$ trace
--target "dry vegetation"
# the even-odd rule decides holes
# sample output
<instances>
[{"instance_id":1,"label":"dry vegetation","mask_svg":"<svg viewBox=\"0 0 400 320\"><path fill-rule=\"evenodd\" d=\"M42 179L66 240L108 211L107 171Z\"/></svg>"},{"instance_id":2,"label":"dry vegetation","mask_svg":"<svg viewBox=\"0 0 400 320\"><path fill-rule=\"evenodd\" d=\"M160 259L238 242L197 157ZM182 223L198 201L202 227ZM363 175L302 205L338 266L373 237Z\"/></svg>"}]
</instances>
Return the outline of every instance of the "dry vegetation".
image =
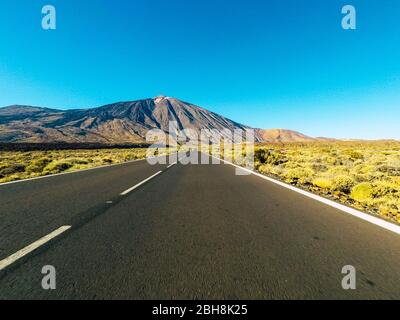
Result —
<instances>
[{"instance_id":1,"label":"dry vegetation","mask_svg":"<svg viewBox=\"0 0 400 320\"><path fill-rule=\"evenodd\" d=\"M257 145L255 151L255 169L262 173L275 177L285 182L308 190L336 200L359 209L385 217L394 221L400 222L400 142L388 141L379 142L319 142ZM54 151L6 151L0 152L0 183L58 173L90 168L105 165L120 163L132 160L146 158L146 148L129 149L62 150ZM159 149L158 154L166 153L166 149Z\"/></svg>"},{"instance_id":2,"label":"dry vegetation","mask_svg":"<svg viewBox=\"0 0 400 320\"><path fill-rule=\"evenodd\" d=\"M262 173L275 177L285 182L325 196L362 210L379 215L394 221L400 222L400 142L390 141L380 141L378 142L320 142L258 145L255 150L255 169Z\"/></svg>"},{"instance_id":3,"label":"dry vegetation","mask_svg":"<svg viewBox=\"0 0 400 320\"><path fill-rule=\"evenodd\" d=\"M120 163L138 159L145 159L147 148L134 148L132 149L105 149L83 150L67 150L45 151L31 151L27 152L21 151L6 151L0 152L0 183L42 176L91 168L100 166ZM161 154L167 151L163 149L155 150L155 154Z\"/></svg>"}]
</instances>

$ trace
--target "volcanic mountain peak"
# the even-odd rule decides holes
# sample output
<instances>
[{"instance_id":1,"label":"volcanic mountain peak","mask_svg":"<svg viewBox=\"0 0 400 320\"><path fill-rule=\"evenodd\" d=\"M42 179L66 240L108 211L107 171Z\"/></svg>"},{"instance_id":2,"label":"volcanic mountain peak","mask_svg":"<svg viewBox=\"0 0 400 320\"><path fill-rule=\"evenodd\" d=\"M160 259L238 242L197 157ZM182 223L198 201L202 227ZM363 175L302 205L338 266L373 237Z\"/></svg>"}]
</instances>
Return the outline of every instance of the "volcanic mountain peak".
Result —
<instances>
[{"instance_id":1,"label":"volcanic mountain peak","mask_svg":"<svg viewBox=\"0 0 400 320\"><path fill-rule=\"evenodd\" d=\"M162 95L158 95L160 96L156 96L153 100L155 103L159 103L165 100L179 100L177 99Z\"/></svg>"},{"instance_id":2,"label":"volcanic mountain peak","mask_svg":"<svg viewBox=\"0 0 400 320\"><path fill-rule=\"evenodd\" d=\"M247 130L251 127L236 122L200 107L172 97L161 95L153 98L133 101L119 102L95 108L87 109L60 110L18 105L0 108L0 142L68 142L77 143L81 142L110 143L128 143L143 142L148 131L152 129L158 129L168 133L171 120L176 123L179 130L192 129L199 133L203 129L215 129L221 131L227 129L231 131L238 129ZM255 141L276 142L309 141L315 140L297 132L289 130L277 129L264 130L255 128Z\"/></svg>"},{"instance_id":3,"label":"volcanic mountain peak","mask_svg":"<svg viewBox=\"0 0 400 320\"><path fill-rule=\"evenodd\" d=\"M143 142L148 131L152 129L158 129L168 133L170 121L176 122L179 129L192 129L198 132L202 129L215 129L219 130L228 129L244 129L249 127L240 124L202 108L175 98L163 96L159 96L154 98L134 101L120 102L90 109L70 110L65 111L35 107L15 106L0 109L0 142L88 142L113 143L122 143Z\"/></svg>"}]
</instances>

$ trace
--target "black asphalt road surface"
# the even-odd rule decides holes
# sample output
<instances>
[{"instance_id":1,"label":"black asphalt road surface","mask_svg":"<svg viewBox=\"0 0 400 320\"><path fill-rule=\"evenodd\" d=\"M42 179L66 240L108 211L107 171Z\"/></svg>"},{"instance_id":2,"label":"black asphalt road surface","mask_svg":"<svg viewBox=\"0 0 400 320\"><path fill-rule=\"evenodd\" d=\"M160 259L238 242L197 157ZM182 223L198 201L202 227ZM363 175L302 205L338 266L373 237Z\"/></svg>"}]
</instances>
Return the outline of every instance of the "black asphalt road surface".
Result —
<instances>
[{"instance_id":1,"label":"black asphalt road surface","mask_svg":"<svg viewBox=\"0 0 400 320\"><path fill-rule=\"evenodd\" d=\"M63 225L72 225L71 229L0 272L0 299L365 299L400 299L400 236L297 193L255 176L235 176L235 167L228 165L176 165L169 168L165 165L150 166L145 160L122 165L0 186L0 261ZM356 268L356 290L342 289L342 267L350 264ZM43 276L41 270L47 264L56 268L56 290L44 290L41 285ZM160 170L164 172L125 196L119 194Z\"/></svg>"}]
</instances>

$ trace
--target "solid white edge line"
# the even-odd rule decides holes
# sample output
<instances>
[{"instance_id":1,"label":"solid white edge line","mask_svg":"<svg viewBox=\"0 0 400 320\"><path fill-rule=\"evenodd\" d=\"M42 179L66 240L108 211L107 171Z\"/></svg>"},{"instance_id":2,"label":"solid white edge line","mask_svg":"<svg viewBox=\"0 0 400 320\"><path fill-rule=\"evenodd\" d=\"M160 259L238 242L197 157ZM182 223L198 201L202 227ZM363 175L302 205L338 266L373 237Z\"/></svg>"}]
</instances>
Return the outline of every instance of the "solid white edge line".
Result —
<instances>
[{"instance_id":1,"label":"solid white edge line","mask_svg":"<svg viewBox=\"0 0 400 320\"><path fill-rule=\"evenodd\" d=\"M177 162L175 162L167 166L167 169L177 164Z\"/></svg>"},{"instance_id":2,"label":"solid white edge line","mask_svg":"<svg viewBox=\"0 0 400 320\"><path fill-rule=\"evenodd\" d=\"M309 192L287 184L264 175L260 173L254 171L240 166L228 161L212 156L212 157L221 161L225 163L250 173L263 179L271 182L296 192L332 207L349 214L388 230L400 235L400 226L389 222L380 218L376 217L346 206L325 198Z\"/></svg>"},{"instance_id":3,"label":"solid white edge line","mask_svg":"<svg viewBox=\"0 0 400 320\"><path fill-rule=\"evenodd\" d=\"M0 261L0 271L4 269L13 263L30 253L38 248L66 231L72 227L70 226L63 226L38 240L22 249L6 258Z\"/></svg>"},{"instance_id":4,"label":"solid white edge line","mask_svg":"<svg viewBox=\"0 0 400 320\"><path fill-rule=\"evenodd\" d=\"M108 165L104 165L96 167L84 169L73 171L54 174L49 175L41 176L13 181L8 182L0 183L0 187L7 185L15 184L30 181L42 179L47 178L49 178L71 174L75 174L83 172L112 167L119 166L136 162L144 161L150 159L158 158L163 156L158 156L156 157L150 157L142 159L137 159L119 163Z\"/></svg>"},{"instance_id":5,"label":"solid white edge line","mask_svg":"<svg viewBox=\"0 0 400 320\"><path fill-rule=\"evenodd\" d=\"M162 171L158 171L158 172L144 180L132 187L126 190L119 195L123 196L126 195L140 186L152 179L158 175L162 173Z\"/></svg>"}]
</instances>

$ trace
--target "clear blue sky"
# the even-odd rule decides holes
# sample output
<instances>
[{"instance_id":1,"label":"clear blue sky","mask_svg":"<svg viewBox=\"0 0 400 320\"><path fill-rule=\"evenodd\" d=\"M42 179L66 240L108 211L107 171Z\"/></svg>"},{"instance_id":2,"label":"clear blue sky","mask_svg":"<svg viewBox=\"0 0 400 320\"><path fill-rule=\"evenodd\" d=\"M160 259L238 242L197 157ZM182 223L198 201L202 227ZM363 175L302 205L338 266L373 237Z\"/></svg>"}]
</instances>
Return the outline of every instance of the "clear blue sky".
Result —
<instances>
[{"instance_id":1,"label":"clear blue sky","mask_svg":"<svg viewBox=\"0 0 400 320\"><path fill-rule=\"evenodd\" d=\"M179 98L202 106L242 123L261 128L289 128L314 136L325 136L343 138L400 138L400 1L396 0L273 0L45 0L2 0L0 10L0 105L25 104L67 109L97 106L118 101L141 99L162 94ZM52 3L57 9L57 31L45 31L41 29L41 7ZM357 31L344 31L341 27L341 7L346 4L353 4L357 10Z\"/></svg>"}]
</instances>

